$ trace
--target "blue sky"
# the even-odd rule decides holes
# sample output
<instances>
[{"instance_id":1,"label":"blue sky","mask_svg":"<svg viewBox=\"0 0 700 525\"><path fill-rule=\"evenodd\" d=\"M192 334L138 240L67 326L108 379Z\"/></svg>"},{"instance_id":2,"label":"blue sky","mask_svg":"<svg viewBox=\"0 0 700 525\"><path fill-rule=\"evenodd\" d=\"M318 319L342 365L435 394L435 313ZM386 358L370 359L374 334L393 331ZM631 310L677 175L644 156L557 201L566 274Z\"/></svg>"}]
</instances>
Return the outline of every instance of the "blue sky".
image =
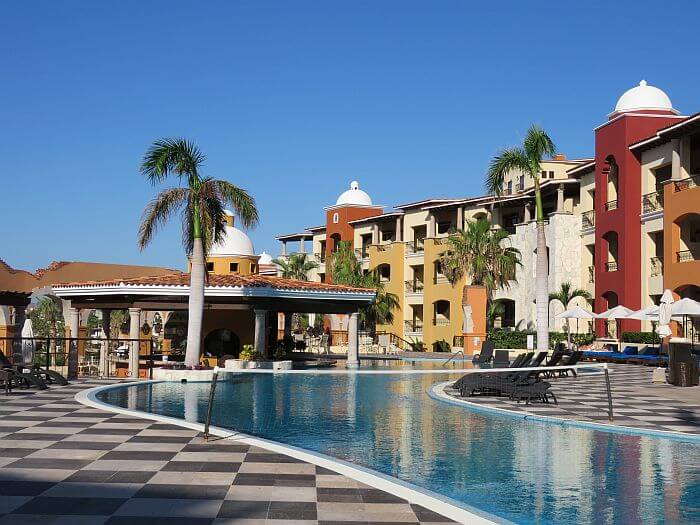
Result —
<instances>
[{"instance_id":1,"label":"blue sky","mask_svg":"<svg viewBox=\"0 0 700 525\"><path fill-rule=\"evenodd\" d=\"M240 184L255 196L263 221L250 234L258 251L279 252L274 236L323 223L322 206L330 204L356 178L377 203L388 205L430 197L480 195L485 167L498 148L517 143L530 123L541 123L570 158L592 154L593 128L604 120L621 93L643 78L667 91L676 107L687 114L700 110L696 27L700 6L690 0L667 3L659 17L659 2L490 2L381 0L170 2L4 2L0 7L0 171L3 235L0 257L14 266L33 270L54 260L83 260L185 267L178 224L167 226L148 249L140 253L135 241L141 210L157 191L138 176L139 160L152 140L180 135L196 141L208 157L205 174Z\"/></svg>"}]
</instances>

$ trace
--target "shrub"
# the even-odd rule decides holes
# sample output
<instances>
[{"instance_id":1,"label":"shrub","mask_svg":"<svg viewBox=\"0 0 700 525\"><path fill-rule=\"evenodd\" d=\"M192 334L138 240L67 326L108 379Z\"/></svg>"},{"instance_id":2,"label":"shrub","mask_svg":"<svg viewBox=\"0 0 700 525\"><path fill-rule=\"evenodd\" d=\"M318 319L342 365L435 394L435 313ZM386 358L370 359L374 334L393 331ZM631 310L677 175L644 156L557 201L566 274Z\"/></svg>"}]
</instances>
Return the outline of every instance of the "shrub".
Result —
<instances>
[{"instance_id":1,"label":"shrub","mask_svg":"<svg viewBox=\"0 0 700 525\"><path fill-rule=\"evenodd\" d=\"M426 349L425 343L417 338L413 338L413 340L409 343L411 348L410 349L411 351L420 352L424 352Z\"/></svg>"},{"instance_id":2,"label":"shrub","mask_svg":"<svg viewBox=\"0 0 700 525\"><path fill-rule=\"evenodd\" d=\"M534 336L536 346L536 332L532 331L505 331L497 330L488 333L488 339L492 341L496 349L523 349L527 348L527 336L530 335ZM593 334L572 334L571 339L573 343L581 345L586 344L590 344L594 338ZM550 349L553 349L557 343L567 341L567 335L563 332L550 332Z\"/></svg>"},{"instance_id":3,"label":"shrub","mask_svg":"<svg viewBox=\"0 0 700 525\"><path fill-rule=\"evenodd\" d=\"M659 336L654 332L647 332L641 331L639 332L623 332L621 338L623 342L636 343L651 344L656 344L659 340Z\"/></svg>"},{"instance_id":4,"label":"shrub","mask_svg":"<svg viewBox=\"0 0 700 525\"><path fill-rule=\"evenodd\" d=\"M451 347L450 345L446 340L442 339L443 340L436 341L434 344L434 351L439 352L449 352L451 351Z\"/></svg>"},{"instance_id":5,"label":"shrub","mask_svg":"<svg viewBox=\"0 0 700 525\"><path fill-rule=\"evenodd\" d=\"M254 350L253 345L248 344L243 346L243 348L240 353L240 359L247 361L257 361L262 359L263 357L261 353Z\"/></svg>"}]
</instances>

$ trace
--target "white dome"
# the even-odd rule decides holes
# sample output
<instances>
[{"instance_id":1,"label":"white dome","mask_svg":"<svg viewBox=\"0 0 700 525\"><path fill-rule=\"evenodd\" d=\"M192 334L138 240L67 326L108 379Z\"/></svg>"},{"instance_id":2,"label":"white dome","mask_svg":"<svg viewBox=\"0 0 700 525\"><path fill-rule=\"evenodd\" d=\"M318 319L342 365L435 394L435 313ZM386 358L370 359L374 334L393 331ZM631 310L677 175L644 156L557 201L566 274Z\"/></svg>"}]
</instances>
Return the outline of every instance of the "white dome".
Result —
<instances>
[{"instance_id":1,"label":"white dome","mask_svg":"<svg viewBox=\"0 0 700 525\"><path fill-rule=\"evenodd\" d=\"M262 265L268 265L273 263L273 259L272 259L271 255L270 255L264 251L259 255L259 258L258 263Z\"/></svg>"},{"instance_id":2,"label":"white dome","mask_svg":"<svg viewBox=\"0 0 700 525\"><path fill-rule=\"evenodd\" d=\"M211 247L208 256L220 257L227 256L255 256L254 246L250 238L242 231L229 224L225 225L225 232L222 241ZM232 219L233 215L231 211L225 210L226 215ZM234 221L230 220L231 224Z\"/></svg>"},{"instance_id":3,"label":"white dome","mask_svg":"<svg viewBox=\"0 0 700 525\"><path fill-rule=\"evenodd\" d=\"M372 201L369 195L364 191L359 189L359 184L357 181L353 181L350 185L350 189L342 193L338 198L335 205L353 205L370 206L372 205Z\"/></svg>"},{"instance_id":4,"label":"white dome","mask_svg":"<svg viewBox=\"0 0 700 525\"><path fill-rule=\"evenodd\" d=\"M619 99L614 110L619 113L645 109L648 110L656 110L671 111L675 113L670 99L666 93L660 89L656 87L648 85L646 81L642 80L639 85L626 91Z\"/></svg>"}]
</instances>

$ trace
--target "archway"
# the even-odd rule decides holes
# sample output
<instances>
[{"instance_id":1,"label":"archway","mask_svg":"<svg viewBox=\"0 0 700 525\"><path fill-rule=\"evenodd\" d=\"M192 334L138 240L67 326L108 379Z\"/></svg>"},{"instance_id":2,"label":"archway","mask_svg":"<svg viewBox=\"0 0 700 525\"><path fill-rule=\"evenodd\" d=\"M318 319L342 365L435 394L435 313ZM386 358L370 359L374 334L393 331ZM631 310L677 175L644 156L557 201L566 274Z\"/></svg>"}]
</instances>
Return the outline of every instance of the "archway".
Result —
<instances>
[{"instance_id":1,"label":"archway","mask_svg":"<svg viewBox=\"0 0 700 525\"><path fill-rule=\"evenodd\" d=\"M221 357L225 355L230 355L238 359L241 350L240 339L235 333L228 329L216 329L208 333L204 340L204 351L205 355L213 357Z\"/></svg>"}]
</instances>

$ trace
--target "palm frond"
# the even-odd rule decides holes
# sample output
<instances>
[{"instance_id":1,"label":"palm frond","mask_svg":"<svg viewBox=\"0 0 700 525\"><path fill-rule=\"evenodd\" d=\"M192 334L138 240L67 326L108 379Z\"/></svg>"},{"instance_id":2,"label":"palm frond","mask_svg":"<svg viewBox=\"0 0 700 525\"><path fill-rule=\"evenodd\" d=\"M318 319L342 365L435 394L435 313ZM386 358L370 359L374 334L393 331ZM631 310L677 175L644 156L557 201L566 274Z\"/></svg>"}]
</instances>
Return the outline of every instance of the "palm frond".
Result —
<instances>
[{"instance_id":1,"label":"palm frond","mask_svg":"<svg viewBox=\"0 0 700 525\"><path fill-rule=\"evenodd\" d=\"M501 150L491 161L486 175L485 188L488 194L498 196L502 195L505 177L510 171L520 171L530 173L530 165L526 151L524 149L516 147L512 147Z\"/></svg>"},{"instance_id":2,"label":"palm frond","mask_svg":"<svg viewBox=\"0 0 700 525\"><path fill-rule=\"evenodd\" d=\"M545 156L551 157L556 153L556 149L552 140L546 132L538 125L532 125L528 130L524 142L524 149L529 160L532 173L535 176L540 170L540 163Z\"/></svg>"},{"instance_id":3,"label":"palm frond","mask_svg":"<svg viewBox=\"0 0 700 525\"><path fill-rule=\"evenodd\" d=\"M142 175L146 177L153 184L164 181L169 175L173 174L180 178L185 177L191 182L199 178L199 169L205 160L205 156L194 143L182 138L166 138L156 140L147 151L143 158L140 170Z\"/></svg>"},{"instance_id":4,"label":"palm frond","mask_svg":"<svg viewBox=\"0 0 700 525\"><path fill-rule=\"evenodd\" d=\"M177 209L185 205L189 198L190 194L190 190L185 188L172 188L161 191L148 205L143 213L139 229L138 238L138 245L142 251L151 241L155 233L170 217Z\"/></svg>"},{"instance_id":5,"label":"palm frond","mask_svg":"<svg viewBox=\"0 0 700 525\"><path fill-rule=\"evenodd\" d=\"M253 227L257 224L259 217L254 198L245 190L229 182L221 180L212 180L211 183L215 188L222 201L232 207L232 211L237 215L244 227L249 228Z\"/></svg>"}]
</instances>

